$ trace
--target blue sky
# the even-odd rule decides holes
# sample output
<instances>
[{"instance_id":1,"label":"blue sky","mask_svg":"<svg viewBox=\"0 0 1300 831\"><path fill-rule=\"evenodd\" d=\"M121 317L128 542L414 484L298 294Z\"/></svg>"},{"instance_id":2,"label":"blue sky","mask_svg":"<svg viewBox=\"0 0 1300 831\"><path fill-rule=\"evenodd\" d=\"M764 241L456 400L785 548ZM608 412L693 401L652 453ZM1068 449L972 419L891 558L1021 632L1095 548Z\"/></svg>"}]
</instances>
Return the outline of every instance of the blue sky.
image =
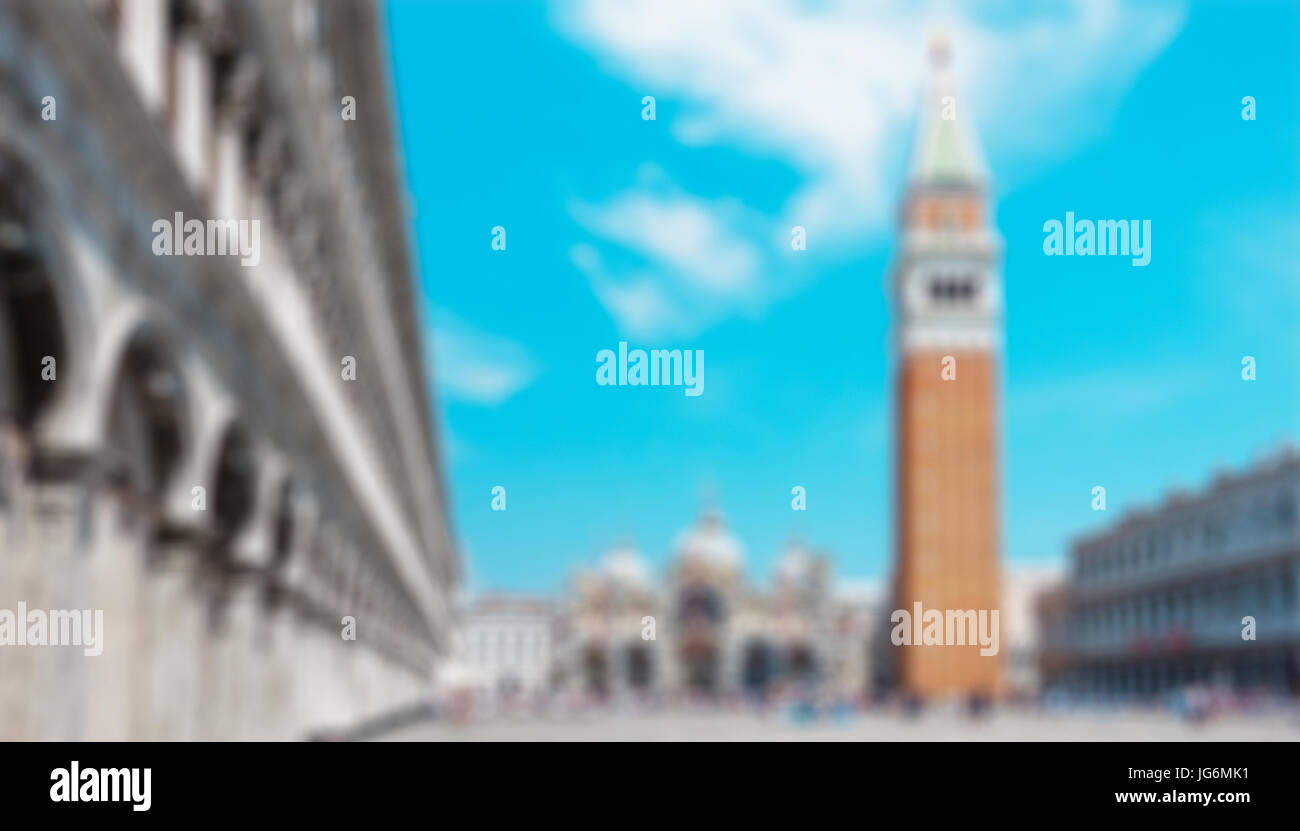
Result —
<instances>
[{"instance_id":1,"label":"blue sky","mask_svg":"<svg viewBox=\"0 0 1300 831\"><path fill-rule=\"evenodd\" d=\"M890 317L884 277L893 258L894 218L918 107L929 33L942 26L952 43L961 110L972 119L994 178L993 221L1004 239L1003 529L1005 559L1012 565L1059 562L1073 537L1177 486L1200 486L1218 466L1241 467L1300 426L1300 268L1291 249L1300 232L1300 8L1290 2L1152 3L970 4L676 1L533 3L390 1L388 14L400 121L453 517L473 589L552 590L620 538L630 538L653 565L666 563L675 537L712 493L744 544L749 576L763 581L792 534L829 553L843 578L882 578L890 568L892 494ZM1143 269L1122 258L1044 257L1042 224L1069 211L1081 217L1151 219L1153 260ZM705 394L687 398L678 387L597 387L595 354L623 340L635 346L705 350ZM807 227L808 250L790 251L790 226ZM1091 487L1107 487L1108 513L1090 510ZM1241 356L1257 358L1258 381L1241 381ZM790 510L792 486L807 488L807 512ZM491 511L491 488L507 488L507 511ZM1241 120L1244 95L1256 97L1257 120ZM642 120L642 96L656 96L656 120ZM492 227L506 228L506 251L492 250Z\"/></svg>"}]
</instances>

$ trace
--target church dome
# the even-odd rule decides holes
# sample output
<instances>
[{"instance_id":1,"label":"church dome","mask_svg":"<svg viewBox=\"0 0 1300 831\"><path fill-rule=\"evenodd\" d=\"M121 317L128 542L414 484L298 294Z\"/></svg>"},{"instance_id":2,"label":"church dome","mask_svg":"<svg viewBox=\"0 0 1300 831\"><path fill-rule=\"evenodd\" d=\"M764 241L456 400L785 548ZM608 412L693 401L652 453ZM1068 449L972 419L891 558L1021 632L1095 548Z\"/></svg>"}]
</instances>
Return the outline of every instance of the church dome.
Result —
<instances>
[{"instance_id":1,"label":"church dome","mask_svg":"<svg viewBox=\"0 0 1300 831\"><path fill-rule=\"evenodd\" d=\"M743 550L738 539L725 525L720 514L715 510L707 508L695 524L679 535L676 548L682 562L692 561L737 571L742 564Z\"/></svg>"},{"instance_id":2,"label":"church dome","mask_svg":"<svg viewBox=\"0 0 1300 831\"><path fill-rule=\"evenodd\" d=\"M602 574L612 582L624 587L643 588L650 585L650 574L648 565L630 542L623 541L619 543L607 554L602 563Z\"/></svg>"}]
</instances>

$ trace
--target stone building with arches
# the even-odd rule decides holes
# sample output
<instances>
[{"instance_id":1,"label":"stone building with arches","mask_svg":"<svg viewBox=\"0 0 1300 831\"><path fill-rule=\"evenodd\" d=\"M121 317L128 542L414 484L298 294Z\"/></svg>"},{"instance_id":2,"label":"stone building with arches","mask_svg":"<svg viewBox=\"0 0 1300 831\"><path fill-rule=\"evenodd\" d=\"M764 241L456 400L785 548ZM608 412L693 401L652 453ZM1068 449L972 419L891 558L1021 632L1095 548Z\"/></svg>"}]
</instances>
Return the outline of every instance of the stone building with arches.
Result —
<instances>
[{"instance_id":1,"label":"stone building with arches","mask_svg":"<svg viewBox=\"0 0 1300 831\"><path fill-rule=\"evenodd\" d=\"M299 737L316 728L355 723L421 697L452 630L449 598L461 575L448 524L428 393L380 13L367 1L16 0L0 5L0 609L103 610L105 650L95 658L65 647L0 646L0 739L190 739ZM243 268L238 257L154 255L152 223L179 213L196 218L246 219L260 223L258 264ZM345 616L356 620L355 641L340 636ZM355 121L340 115L345 95L355 101Z\"/></svg>"},{"instance_id":2,"label":"stone building with arches","mask_svg":"<svg viewBox=\"0 0 1300 831\"><path fill-rule=\"evenodd\" d=\"M871 635L878 623L879 596L834 583L829 559L795 539L778 557L770 580L754 581L747 575L744 548L719 511L708 506L677 538L662 576L656 576L630 542L617 543L596 567L576 573L567 602L564 648L558 651L559 675L591 697L605 699L628 696L661 699L709 701L774 701L784 692L821 695L845 701L868 695L874 683Z\"/></svg>"}]
</instances>

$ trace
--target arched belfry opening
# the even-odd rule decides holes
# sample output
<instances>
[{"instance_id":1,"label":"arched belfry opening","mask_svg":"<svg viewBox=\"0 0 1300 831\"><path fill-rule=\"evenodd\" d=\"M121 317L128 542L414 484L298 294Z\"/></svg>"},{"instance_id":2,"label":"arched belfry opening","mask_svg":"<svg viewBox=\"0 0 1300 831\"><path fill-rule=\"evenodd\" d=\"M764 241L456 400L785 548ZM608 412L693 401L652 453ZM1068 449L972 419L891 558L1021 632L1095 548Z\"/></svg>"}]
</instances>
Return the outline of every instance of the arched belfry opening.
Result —
<instances>
[{"instance_id":1,"label":"arched belfry opening","mask_svg":"<svg viewBox=\"0 0 1300 831\"><path fill-rule=\"evenodd\" d=\"M109 405L107 439L113 476L132 492L156 501L170 482L181 460L185 434L186 399L180 374L171 357L169 346L160 336L150 332L141 332L131 339L125 348L115 381Z\"/></svg>"}]
</instances>

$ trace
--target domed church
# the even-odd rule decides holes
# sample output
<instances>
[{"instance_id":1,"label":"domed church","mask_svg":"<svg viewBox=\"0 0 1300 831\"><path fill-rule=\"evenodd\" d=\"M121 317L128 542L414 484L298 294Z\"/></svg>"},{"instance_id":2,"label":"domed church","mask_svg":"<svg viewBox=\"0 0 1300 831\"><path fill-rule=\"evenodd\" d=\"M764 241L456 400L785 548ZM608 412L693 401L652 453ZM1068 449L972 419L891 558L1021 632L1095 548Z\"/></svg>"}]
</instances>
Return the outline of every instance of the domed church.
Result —
<instances>
[{"instance_id":1,"label":"domed church","mask_svg":"<svg viewBox=\"0 0 1300 831\"><path fill-rule=\"evenodd\" d=\"M869 686L868 628L874 619L869 601L833 591L830 561L797 540L786 545L765 585L750 581L745 569L745 548L716 508L706 505L694 522L676 536L669 562L659 577L629 540L620 541L593 567L575 574L569 599L571 627L561 662L568 683L599 699L622 697L767 700L783 690L818 691L842 697L859 697Z\"/></svg>"}]
</instances>

